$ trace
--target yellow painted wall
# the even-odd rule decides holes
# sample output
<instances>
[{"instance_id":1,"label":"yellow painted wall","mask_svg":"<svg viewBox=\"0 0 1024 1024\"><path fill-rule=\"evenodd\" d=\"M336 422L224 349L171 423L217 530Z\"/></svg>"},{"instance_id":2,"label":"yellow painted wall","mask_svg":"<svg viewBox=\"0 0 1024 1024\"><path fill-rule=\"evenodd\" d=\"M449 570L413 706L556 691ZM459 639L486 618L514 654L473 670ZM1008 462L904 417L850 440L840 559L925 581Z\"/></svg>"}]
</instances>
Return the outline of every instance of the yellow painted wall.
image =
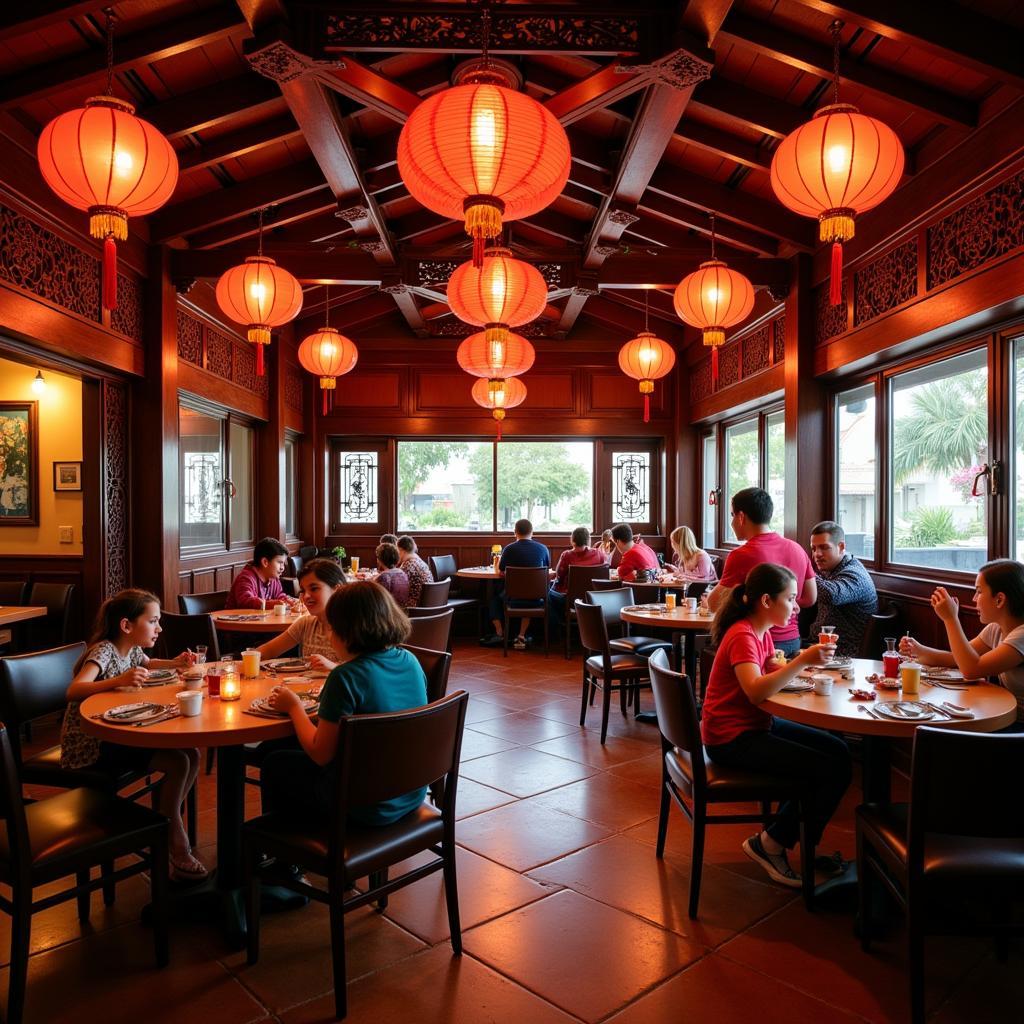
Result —
<instances>
[{"instance_id":1,"label":"yellow painted wall","mask_svg":"<svg viewBox=\"0 0 1024 1024\"><path fill-rule=\"evenodd\" d=\"M82 386L80 380L47 369L42 371L47 385L41 395L34 392L31 385L39 367L0 358L0 400L36 400L38 404L39 444L38 487L40 514L38 527L0 526L0 554L36 554L82 555L83 502L81 492L53 492L53 461L82 461ZM60 544L58 530L59 526L72 526L74 543Z\"/></svg>"}]
</instances>

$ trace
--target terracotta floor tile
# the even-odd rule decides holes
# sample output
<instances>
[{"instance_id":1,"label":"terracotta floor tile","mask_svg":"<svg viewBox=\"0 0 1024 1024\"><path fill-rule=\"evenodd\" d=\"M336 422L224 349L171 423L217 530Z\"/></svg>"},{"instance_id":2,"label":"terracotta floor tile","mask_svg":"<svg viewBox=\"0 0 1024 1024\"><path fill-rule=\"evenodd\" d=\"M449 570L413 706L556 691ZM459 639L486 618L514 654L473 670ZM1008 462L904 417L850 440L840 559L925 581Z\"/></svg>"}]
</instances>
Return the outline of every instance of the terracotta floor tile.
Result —
<instances>
[{"instance_id":1,"label":"terracotta floor tile","mask_svg":"<svg viewBox=\"0 0 1024 1024\"><path fill-rule=\"evenodd\" d=\"M518 709L511 707L505 707L489 701L485 701L482 697L471 696L468 703L465 721L467 725L472 725L478 722L496 718L513 713Z\"/></svg>"},{"instance_id":2,"label":"terracotta floor tile","mask_svg":"<svg viewBox=\"0 0 1024 1024\"><path fill-rule=\"evenodd\" d=\"M349 1012L345 1024L508 1024L575 1024L573 1019L470 956L452 957L450 946L443 944L381 972L350 984L347 991ZM334 1002L331 996L321 998L289 1011L281 1017L283 1024L325 1024L334 1022Z\"/></svg>"},{"instance_id":3,"label":"terracotta floor tile","mask_svg":"<svg viewBox=\"0 0 1024 1024\"><path fill-rule=\"evenodd\" d=\"M1010 1007L1019 1014L1024 1002L1024 959L1018 943L1012 947L1008 962L1000 963L990 953L969 973L962 986L958 988L942 1006L932 1020L932 1024L1008 1024Z\"/></svg>"},{"instance_id":4,"label":"terracotta floor tile","mask_svg":"<svg viewBox=\"0 0 1024 1024\"><path fill-rule=\"evenodd\" d=\"M488 693L497 693L513 689L489 678L484 678L468 672L458 673L450 672L448 688L450 692L461 689L478 696Z\"/></svg>"},{"instance_id":5,"label":"terracotta floor tile","mask_svg":"<svg viewBox=\"0 0 1024 1024\"><path fill-rule=\"evenodd\" d=\"M550 894L551 888L460 847L457 851L457 868L460 915L463 931ZM442 875L438 872L390 895L386 916L427 943L435 945L448 939L449 931ZM425 853L392 868L392 876L431 860L433 855Z\"/></svg>"},{"instance_id":6,"label":"terracotta floor tile","mask_svg":"<svg viewBox=\"0 0 1024 1024\"><path fill-rule=\"evenodd\" d=\"M608 736L605 743L601 744L599 733L587 730L578 730L574 733L531 745L535 749L603 769L611 768L617 765L649 756L651 752L650 744L637 740Z\"/></svg>"},{"instance_id":7,"label":"terracotta floor tile","mask_svg":"<svg viewBox=\"0 0 1024 1024\"><path fill-rule=\"evenodd\" d=\"M457 820L512 802L515 798L508 794L488 786L482 785L460 775L457 793Z\"/></svg>"},{"instance_id":8,"label":"terracotta floor tile","mask_svg":"<svg viewBox=\"0 0 1024 1024\"><path fill-rule=\"evenodd\" d=\"M460 821L456 831L457 842L462 846L517 871L523 871L562 856L605 838L611 834L607 829L565 814L520 801Z\"/></svg>"},{"instance_id":9,"label":"terracotta floor tile","mask_svg":"<svg viewBox=\"0 0 1024 1024\"><path fill-rule=\"evenodd\" d=\"M660 790L662 777L661 754L657 752L641 758L617 765L609 769L610 774L644 785L653 787Z\"/></svg>"},{"instance_id":10,"label":"terracotta floor tile","mask_svg":"<svg viewBox=\"0 0 1024 1024\"><path fill-rule=\"evenodd\" d=\"M579 706L578 697L574 700L565 699L549 701L531 708L530 712L535 715L579 727Z\"/></svg>"},{"instance_id":11,"label":"terracotta floor tile","mask_svg":"<svg viewBox=\"0 0 1024 1024\"><path fill-rule=\"evenodd\" d=\"M752 971L715 954L711 954L670 979L611 1018L608 1024L660 1024L679 1019L684 1008L686 1020L712 1021L716 1024L800 1024L846 1024L860 1019L802 993L768 976Z\"/></svg>"},{"instance_id":12,"label":"terracotta floor tile","mask_svg":"<svg viewBox=\"0 0 1024 1024\"><path fill-rule=\"evenodd\" d=\"M678 858L657 859L652 848L621 836L617 836L530 871L530 877L546 883L564 885L589 897L639 916L708 947L716 946L779 908L795 897L779 887L755 883L712 866L705 866L702 878L700 912L697 920L690 920L687 911L690 876L690 860Z\"/></svg>"},{"instance_id":13,"label":"terracotta floor tile","mask_svg":"<svg viewBox=\"0 0 1024 1024\"><path fill-rule=\"evenodd\" d=\"M482 694L479 700L499 703L505 707L515 710L525 710L542 705L557 702L561 699L558 695L529 687L518 687L514 688L505 688L496 693Z\"/></svg>"},{"instance_id":14,"label":"terracotta floor tile","mask_svg":"<svg viewBox=\"0 0 1024 1024\"><path fill-rule=\"evenodd\" d=\"M460 760L465 762L488 755L515 748L519 745L514 741L482 733L468 727L464 729Z\"/></svg>"},{"instance_id":15,"label":"terracotta floor tile","mask_svg":"<svg viewBox=\"0 0 1024 1024\"><path fill-rule=\"evenodd\" d=\"M604 773L529 798L529 803L570 814L615 830L627 829L647 819L658 810L658 794L647 787Z\"/></svg>"},{"instance_id":16,"label":"terracotta floor tile","mask_svg":"<svg viewBox=\"0 0 1024 1024\"><path fill-rule=\"evenodd\" d=\"M523 745L538 743L577 731L578 726L541 717L531 712L520 712L497 719L479 723L475 730L494 736L510 740Z\"/></svg>"},{"instance_id":17,"label":"terracotta floor tile","mask_svg":"<svg viewBox=\"0 0 1024 1024\"><path fill-rule=\"evenodd\" d=\"M569 891L553 895L467 932L464 939L467 950L518 983L586 1021L599 1020L703 954L700 948L677 935Z\"/></svg>"},{"instance_id":18,"label":"terracotta floor tile","mask_svg":"<svg viewBox=\"0 0 1024 1024\"><path fill-rule=\"evenodd\" d=\"M476 781L507 792L519 797L527 797L593 775L596 769L530 748L516 748L476 759L463 765L461 774Z\"/></svg>"}]
</instances>

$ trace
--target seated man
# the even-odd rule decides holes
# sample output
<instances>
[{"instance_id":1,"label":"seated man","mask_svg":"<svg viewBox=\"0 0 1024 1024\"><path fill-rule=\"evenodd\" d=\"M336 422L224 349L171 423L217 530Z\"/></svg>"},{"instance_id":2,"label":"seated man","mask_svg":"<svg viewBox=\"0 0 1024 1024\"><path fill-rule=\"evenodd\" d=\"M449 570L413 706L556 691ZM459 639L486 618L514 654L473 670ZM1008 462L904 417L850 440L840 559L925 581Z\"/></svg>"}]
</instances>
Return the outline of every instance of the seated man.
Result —
<instances>
[{"instance_id":1,"label":"seated man","mask_svg":"<svg viewBox=\"0 0 1024 1024\"><path fill-rule=\"evenodd\" d=\"M388 591L402 609L408 606L410 591L410 579L399 567L399 550L395 545L388 543L380 543L376 549L375 554L377 566L379 573L374 581Z\"/></svg>"},{"instance_id":2,"label":"seated man","mask_svg":"<svg viewBox=\"0 0 1024 1024\"><path fill-rule=\"evenodd\" d=\"M499 561L498 571L503 576L508 567L550 567L550 555L547 547L532 539L532 523L526 519L520 519L515 523L514 530L516 540L504 548ZM491 598L489 609L494 630L492 635L482 638L481 643L486 646L502 646L504 636L503 607L503 589L497 586ZM514 648L525 649L527 642L526 631L530 620L521 618L518 634L514 642Z\"/></svg>"},{"instance_id":3,"label":"seated man","mask_svg":"<svg viewBox=\"0 0 1024 1024\"><path fill-rule=\"evenodd\" d=\"M557 564L555 580L549 591L549 600L554 621L559 624L564 624L569 570L571 565L588 566L602 566L606 564L606 556L599 548L589 547L590 533L586 527L577 527L571 534L572 548L562 553Z\"/></svg>"},{"instance_id":4,"label":"seated man","mask_svg":"<svg viewBox=\"0 0 1024 1024\"><path fill-rule=\"evenodd\" d=\"M403 535L396 542L400 560L399 565L401 569L409 578L409 593L406 607L418 607L424 583L434 582L430 567L420 558L415 542L411 536Z\"/></svg>"},{"instance_id":5,"label":"seated man","mask_svg":"<svg viewBox=\"0 0 1024 1024\"><path fill-rule=\"evenodd\" d=\"M279 579L285 570L288 552L286 547L275 538L265 537L254 546L253 561L244 567L235 578L229 592L226 607L230 609L271 607L278 604L292 604L292 600L285 595Z\"/></svg>"},{"instance_id":6,"label":"seated man","mask_svg":"<svg viewBox=\"0 0 1024 1024\"><path fill-rule=\"evenodd\" d=\"M612 530L612 539L620 556L618 572L620 582L630 582L635 580L638 570L658 570L659 564L657 554L639 538L635 540L631 528L628 524L617 524Z\"/></svg>"},{"instance_id":7,"label":"seated man","mask_svg":"<svg viewBox=\"0 0 1024 1024\"><path fill-rule=\"evenodd\" d=\"M812 642L816 643L821 627L828 625L835 626L838 634L837 655L855 657L859 656L861 643L871 614L876 613L878 605L876 589L870 575L857 558L846 552L845 533L842 527L834 521L823 521L813 527L810 542L817 583L817 613L809 632Z\"/></svg>"}]
</instances>

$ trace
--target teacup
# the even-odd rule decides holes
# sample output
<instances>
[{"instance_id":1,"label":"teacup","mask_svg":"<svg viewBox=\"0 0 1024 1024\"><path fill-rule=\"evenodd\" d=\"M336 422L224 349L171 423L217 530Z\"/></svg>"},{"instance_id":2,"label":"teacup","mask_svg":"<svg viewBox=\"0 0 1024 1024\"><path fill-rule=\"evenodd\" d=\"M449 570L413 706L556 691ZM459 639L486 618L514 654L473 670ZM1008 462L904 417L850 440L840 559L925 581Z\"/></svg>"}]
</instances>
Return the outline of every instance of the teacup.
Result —
<instances>
[{"instance_id":1,"label":"teacup","mask_svg":"<svg viewBox=\"0 0 1024 1024\"><path fill-rule=\"evenodd\" d=\"M203 696L202 690L189 690L181 690L177 695L177 700L181 715L185 717L192 717L197 716L201 713Z\"/></svg>"},{"instance_id":2,"label":"teacup","mask_svg":"<svg viewBox=\"0 0 1024 1024\"><path fill-rule=\"evenodd\" d=\"M827 696L832 694L834 684L834 680L831 676L825 675L815 675L813 678L813 686L815 694Z\"/></svg>"}]
</instances>

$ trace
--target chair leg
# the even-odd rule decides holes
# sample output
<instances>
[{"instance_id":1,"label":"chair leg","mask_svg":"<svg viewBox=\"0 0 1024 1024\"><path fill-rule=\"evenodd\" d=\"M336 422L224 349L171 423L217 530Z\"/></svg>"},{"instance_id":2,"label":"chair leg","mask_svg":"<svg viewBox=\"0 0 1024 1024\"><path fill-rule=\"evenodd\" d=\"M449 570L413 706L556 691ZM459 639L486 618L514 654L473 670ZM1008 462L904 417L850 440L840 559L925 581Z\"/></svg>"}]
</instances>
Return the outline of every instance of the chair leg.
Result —
<instances>
[{"instance_id":1,"label":"chair leg","mask_svg":"<svg viewBox=\"0 0 1024 1024\"><path fill-rule=\"evenodd\" d=\"M925 1020L924 938L924 933L920 923L920 916L908 901L907 911L908 955L911 1013L911 1024L924 1024Z\"/></svg>"},{"instance_id":2,"label":"chair leg","mask_svg":"<svg viewBox=\"0 0 1024 1024\"><path fill-rule=\"evenodd\" d=\"M368 881L370 890L383 886L388 882L388 868L386 867L381 870L370 875ZM382 912L388 907L388 896L384 895L376 901L376 907L378 912Z\"/></svg>"},{"instance_id":3,"label":"chair leg","mask_svg":"<svg viewBox=\"0 0 1024 1024\"><path fill-rule=\"evenodd\" d=\"M549 619L547 612L547 608L545 606L544 625L545 658L548 658L550 651L550 642Z\"/></svg>"},{"instance_id":4,"label":"chair leg","mask_svg":"<svg viewBox=\"0 0 1024 1024\"><path fill-rule=\"evenodd\" d=\"M866 952L870 951L871 933L870 909L871 905L871 869L867 859L867 844L862 831L859 827L856 834L856 852L858 887L858 920L861 948Z\"/></svg>"},{"instance_id":5,"label":"chair leg","mask_svg":"<svg viewBox=\"0 0 1024 1024\"><path fill-rule=\"evenodd\" d=\"M581 727L585 726L586 716L588 705L588 697L592 702L591 691L591 687L585 665L583 671L583 680L580 722Z\"/></svg>"},{"instance_id":6,"label":"chair leg","mask_svg":"<svg viewBox=\"0 0 1024 1024\"><path fill-rule=\"evenodd\" d=\"M600 744L605 745L609 718L611 695L611 679L604 680L602 710L602 721L600 737Z\"/></svg>"},{"instance_id":7,"label":"chair leg","mask_svg":"<svg viewBox=\"0 0 1024 1024\"><path fill-rule=\"evenodd\" d=\"M167 829L163 828L151 847L151 868L150 872L151 886L152 922L156 962L158 967L165 967L169 962L168 895L168 842Z\"/></svg>"},{"instance_id":8,"label":"chair leg","mask_svg":"<svg viewBox=\"0 0 1024 1024\"><path fill-rule=\"evenodd\" d=\"M5 1019L10 1024L21 1024L24 1012L31 928L31 892L20 892L16 886L13 891L11 922L11 955L7 1014Z\"/></svg>"},{"instance_id":9,"label":"chair leg","mask_svg":"<svg viewBox=\"0 0 1024 1024\"><path fill-rule=\"evenodd\" d=\"M455 955L462 955L462 942L460 916L458 897L456 860L454 844L446 843L444 849L444 859L443 870L446 904L448 916L452 949Z\"/></svg>"},{"instance_id":10,"label":"chair leg","mask_svg":"<svg viewBox=\"0 0 1024 1024\"><path fill-rule=\"evenodd\" d=\"M257 867L258 854L252 843L247 843L244 854L243 863L246 906L247 963L251 965L258 962L259 954L260 905L261 901L260 882Z\"/></svg>"},{"instance_id":11,"label":"chair leg","mask_svg":"<svg viewBox=\"0 0 1024 1024\"><path fill-rule=\"evenodd\" d=\"M114 874L115 866L113 861L104 861L101 865L101 876L103 880L102 892L104 905L109 907L114 905L116 896L116 887L114 882L110 880L110 876Z\"/></svg>"},{"instance_id":12,"label":"chair leg","mask_svg":"<svg viewBox=\"0 0 1024 1024\"><path fill-rule=\"evenodd\" d=\"M504 606L503 650L503 657L507 658L508 652L508 640L510 624L508 605Z\"/></svg>"},{"instance_id":13,"label":"chair leg","mask_svg":"<svg viewBox=\"0 0 1024 1024\"><path fill-rule=\"evenodd\" d=\"M691 870L688 914L691 919L697 919L702 872L706 824L704 807L699 807L694 804L692 844Z\"/></svg>"},{"instance_id":14,"label":"chair leg","mask_svg":"<svg viewBox=\"0 0 1024 1024\"><path fill-rule=\"evenodd\" d=\"M667 834L671 798L667 782L664 777L664 768L663 777L661 799L659 811L659 818L656 851L656 855L659 859L663 857Z\"/></svg>"},{"instance_id":15,"label":"chair leg","mask_svg":"<svg viewBox=\"0 0 1024 1024\"><path fill-rule=\"evenodd\" d=\"M212 774L215 763L216 748L214 747L207 748L205 774L208 775Z\"/></svg>"},{"instance_id":16,"label":"chair leg","mask_svg":"<svg viewBox=\"0 0 1024 1024\"><path fill-rule=\"evenodd\" d=\"M620 711L623 716L628 716L628 700L631 698L630 685L626 680L622 680L619 687L620 707Z\"/></svg>"},{"instance_id":17,"label":"chair leg","mask_svg":"<svg viewBox=\"0 0 1024 1024\"><path fill-rule=\"evenodd\" d=\"M343 1019L347 1014L347 988L343 896L343 884L332 880L329 895L330 925L334 989L335 993L335 1012L337 1019Z\"/></svg>"},{"instance_id":18,"label":"chair leg","mask_svg":"<svg viewBox=\"0 0 1024 1024\"><path fill-rule=\"evenodd\" d=\"M79 891L76 895L78 918L81 922L85 922L89 921L90 915L91 893L87 891ZM86 868L76 872L76 885L83 888L89 885L90 877L90 869Z\"/></svg>"}]
</instances>

